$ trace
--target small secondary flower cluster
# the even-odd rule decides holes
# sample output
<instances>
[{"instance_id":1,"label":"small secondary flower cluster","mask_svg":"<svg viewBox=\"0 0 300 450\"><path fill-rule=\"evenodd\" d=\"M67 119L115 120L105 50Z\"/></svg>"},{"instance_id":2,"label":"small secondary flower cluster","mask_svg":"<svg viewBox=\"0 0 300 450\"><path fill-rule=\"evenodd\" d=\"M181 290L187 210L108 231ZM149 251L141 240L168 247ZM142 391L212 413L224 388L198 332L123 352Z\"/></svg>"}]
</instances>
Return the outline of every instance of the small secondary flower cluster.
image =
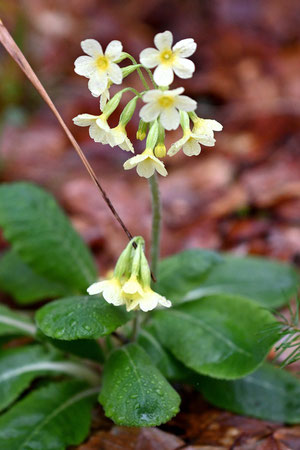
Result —
<instances>
[{"instance_id":1,"label":"small secondary flower cluster","mask_svg":"<svg viewBox=\"0 0 300 450\"><path fill-rule=\"evenodd\" d=\"M185 88L169 89L170 84L174 81L174 74L183 79L191 78L195 69L194 63L188 59L196 50L196 43L190 38L181 40L173 46L173 37L170 31L156 34L154 41L156 48L147 48L140 53L140 64L130 55L124 52L121 42L116 40L109 43L104 53L100 44L95 39L89 39L82 41L81 46L86 55L78 57L75 62L75 72L88 78L88 87L94 97L100 97L100 107L102 115L81 114L73 119L75 124L83 127L88 126L90 137L96 142L108 144L112 147L118 146L123 150L134 153L134 147L127 135L126 128L134 113L139 98L145 103L139 111L140 121L137 133L137 139L144 140L147 136L145 149L142 153L127 160L124 165L125 170L136 167L138 175L148 178L154 174L155 170L163 176L168 174L162 159L167 154L173 157L181 148L187 156L200 155L201 145L214 146L215 142L214 131L222 131L222 125L215 120L199 118L195 112L197 105L196 101L183 94ZM123 79L137 69L145 88L144 92L139 92L130 87L120 90L111 100L109 89L112 84L121 84ZM119 124L111 129L107 121L118 106L124 93L129 91L134 94L134 98L129 101L120 116ZM176 130L181 124L183 136L166 151L165 142L165 130ZM153 84L154 89L150 89L141 69L146 70ZM121 69L118 64L127 57L134 63ZM189 122L193 123L192 130ZM154 73L149 70L155 68Z\"/></svg>"},{"instance_id":2,"label":"small secondary flower cluster","mask_svg":"<svg viewBox=\"0 0 300 450\"><path fill-rule=\"evenodd\" d=\"M171 302L151 289L150 285L151 281L151 274L147 260L144 253L144 241L142 237L135 237L130 242L120 256L115 267L113 277L109 279L97 282L91 285L87 290L90 295L93 295L101 293L107 302L116 306L125 305L128 311L141 309L146 312L155 308L159 305L166 307L171 307Z\"/></svg>"}]
</instances>

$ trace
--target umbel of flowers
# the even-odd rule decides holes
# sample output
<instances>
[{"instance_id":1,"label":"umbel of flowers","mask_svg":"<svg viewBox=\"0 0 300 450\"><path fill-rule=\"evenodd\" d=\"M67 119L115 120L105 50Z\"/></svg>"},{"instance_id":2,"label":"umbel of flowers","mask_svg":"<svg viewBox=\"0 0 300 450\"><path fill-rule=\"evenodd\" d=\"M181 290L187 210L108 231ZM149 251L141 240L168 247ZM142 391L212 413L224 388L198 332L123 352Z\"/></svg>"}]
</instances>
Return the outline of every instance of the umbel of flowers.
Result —
<instances>
[{"instance_id":1,"label":"umbel of flowers","mask_svg":"<svg viewBox=\"0 0 300 450\"><path fill-rule=\"evenodd\" d=\"M128 311L140 309L146 312L155 308L159 305L166 307L171 307L171 302L151 289L151 274L148 263L144 253L144 241L142 237L135 237L129 243L120 256L115 267L113 275L110 279L102 280L91 285L88 289L88 294L93 295L101 293L107 302L116 306L125 305Z\"/></svg>"},{"instance_id":2,"label":"umbel of flowers","mask_svg":"<svg viewBox=\"0 0 300 450\"><path fill-rule=\"evenodd\" d=\"M96 142L120 148L125 151L135 153L134 146L127 136L126 127L139 104L140 121L136 136L140 140L146 140L144 152L127 160L124 165L125 170L136 168L138 175L142 177L149 178L156 172L165 177L168 173L162 160L167 154L170 158L182 149L185 155L190 156L200 155L201 145L208 146L215 146L214 131L222 131L222 125L215 120L198 117L196 113L197 105L196 101L183 94L184 88L169 89L175 75L182 79L192 78L195 69L194 63L188 58L196 51L196 43L190 38L182 40L173 45L173 37L170 31L156 34L154 40L155 48L145 48L140 55L140 64L129 54L123 51L122 42L115 40L110 42L104 52L100 43L93 39L82 40L81 46L86 55L78 57L75 62L75 72L89 79L88 87L92 95L100 98L100 109L102 113L97 115L81 114L73 119L77 126L89 127L90 137ZM110 88L113 84L120 85L123 79L137 70L145 89L139 93L135 88L128 87L122 89L110 99ZM109 118L118 106L124 93L130 92L133 96L121 113L118 125L112 129L108 122ZM165 146L165 131L176 130L180 126L182 130L182 137L167 150ZM130 64L121 68L118 64L127 59L131 60ZM150 79L148 83L143 73Z\"/></svg>"}]
</instances>

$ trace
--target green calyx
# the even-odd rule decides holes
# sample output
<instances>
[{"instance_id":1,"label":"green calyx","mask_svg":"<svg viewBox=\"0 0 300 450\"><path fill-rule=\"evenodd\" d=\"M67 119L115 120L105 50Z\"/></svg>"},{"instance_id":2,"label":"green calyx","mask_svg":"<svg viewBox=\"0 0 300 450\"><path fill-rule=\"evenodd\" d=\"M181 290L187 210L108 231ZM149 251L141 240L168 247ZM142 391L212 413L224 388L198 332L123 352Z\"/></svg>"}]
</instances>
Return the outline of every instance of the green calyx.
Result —
<instances>
[{"instance_id":1,"label":"green calyx","mask_svg":"<svg viewBox=\"0 0 300 450\"><path fill-rule=\"evenodd\" d=\"M151 149L153 150L157 142L158 138L159 130L158 122L156 119L151 125L148 134L146 142L146 147L147 149Z\"/></svg>"}]
</instances>

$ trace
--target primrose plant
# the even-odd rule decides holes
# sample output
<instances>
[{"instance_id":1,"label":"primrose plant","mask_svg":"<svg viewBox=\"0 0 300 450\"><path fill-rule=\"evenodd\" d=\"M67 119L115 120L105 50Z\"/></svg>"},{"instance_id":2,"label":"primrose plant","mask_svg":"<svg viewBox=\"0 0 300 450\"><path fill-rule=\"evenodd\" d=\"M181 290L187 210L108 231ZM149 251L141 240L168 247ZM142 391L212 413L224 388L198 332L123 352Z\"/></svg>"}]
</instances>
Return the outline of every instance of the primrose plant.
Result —
<instances>
[{"instance_id":1,"label":"primrose plant","mask_svg":"<svg viewBox=\"0 0 300 450\"><path fill-rule=\"evenodd\" d=\"M13 183L0 185L0 226L6 241L12 246L0 257L0 289L10 295L18 305L27 307L43 300L54 300L37 309L34 322L31 314L24 314L0 304L0 447L8 450L38 448L45 450L60 449L81 443L89 433L92 406L99 400L106 415L119 425L138 427L159 425L168 421L179 411L180 397L177 390L182 391L184 385L191 384L212 404L241 414L288 423L300 422L300 381L290 374L264 361L272 347L282 335L282 329L271 311L287 303L297 290L299 279L294 269L288 265L253 257L240 257L199 249L189 249L159 261L161 209L157 175L168 176L164 158L173 156L182 149L186 156L198 156L202 146L215 146L214 132L223 128L216 120L197 117L196 102L183 94L183 88L169 89L175 76L186 79L192 77L195 67L189 58L196 50L194 39L184 39L173 45L173 35L167 31L154 36L155 48L147 48L140 53L140 64L129 54L122 51L122 43L113 40L103 53L101 45L93 39L82 41L82 48L86 55L75 60L75 71L88 79L88 87L94 97L100 97L100 115L81 114L73 119L77 126L89 126L89 134L94 141L134 153L134 145L127 136L126 128L138 106L140 119L136 135L138 140L146 140L143 152L128 159L123 166L125 170L136 168L138 175L149 179L153 210L151 254L151 270L146 257L144 239L127 234L130 241L120 256L111 275L99 278L97 268L90 252L52 196L40 188L29 183ZM144 89L140 92L127 86L111 96L110 89L135 72L141 79ZM122 110L118 125L112 129L107 121L120 104L124 93L132 96ZM183 136L166 150L165 133L181 126ZM18 348L10 348L10 340L21 335L27 337Z\"/></svg>"}]
</instances>

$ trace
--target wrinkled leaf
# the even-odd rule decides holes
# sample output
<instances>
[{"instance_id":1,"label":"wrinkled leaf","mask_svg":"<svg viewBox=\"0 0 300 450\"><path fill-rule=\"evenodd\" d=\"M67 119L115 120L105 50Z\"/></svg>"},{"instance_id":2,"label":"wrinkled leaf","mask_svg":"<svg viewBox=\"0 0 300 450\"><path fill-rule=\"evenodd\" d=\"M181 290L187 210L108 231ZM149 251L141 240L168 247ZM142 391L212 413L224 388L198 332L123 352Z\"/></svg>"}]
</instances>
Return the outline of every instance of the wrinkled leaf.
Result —
<instances>
[{"instance_id":1,"label":"wrinkled leaf","mask_svg":"<svg viewBox=\"0 0 300 450\"><path fill-rule=\"evenodd\" d=\"M37 273L47 278L64 284L79 292L84 291L97 278L97 272L91 254L79 235L73 228L69 220L49 193L34 185L26 183L3 184L0 188L0 225L3 229L5 238L10 242L14 250L21 258L27 264Z\"/></svg>"},{"instance_id":2,"label":"wrinkled leaf","mask_svg":"<svg viewBox=\"0 0 300 450\"><path fill-rule=\"evenodd\" d=\"M0 304L0 336L9 335L25 335L34 336L36 332L36 328L33 322L26 315L19 312L16 312L3 305Z\"/></svg>"},{"instance_id":3,"label":"wrinkled leaf","mask_svg":"<svg viewBox=\"0 0 300 450\"><path fill-rule=\"evenodd\" d=\"M0 350L0 410L4 409L20 395L30 384L33 379L39 376L47 373L47 363L54 360L57 356L54 352L46 351L43 347L36 345L7 350Z\"/></svg>"},{"instance_id":4,"label":"wrinkled leaf","mask_svg":"<svg viewBox=\"0 0 300 450\"><path fill-rule=\"evenodd\" d=\"M160 371L167 379L174 380L179 381L177 380L186 379L187 375L191 372L184 366L170 354L167 350L163 348L161 344L150 330L149 328L145 329L141 329L138 338L138 342L140 346L144 349L149 356L152 362Z\"/></svg>"},{"instance_id":5,"label":"wrinkled leaf","mask_svg":"<svg viewBox=\"0 0 300 450\"><path fill-rule=\"evenodd\" d=\"M158 292L165 296L173 302L179 301L190 291L196 289L209 271L216 265L222 262L222 257L213 251L209 251L196 249L190 249L174 255L165 259L160 262L158 280L155 287Z\"/></svg>"},{"instance_id":6,"label":"wrinkled leaf","mask_svg":"<svg viewBox=\"0 0 300 450\"><path fill-rule=\"evenodd\" d=\"M251 416L262 419L283 422L291 424L298 424L300 421L300 380L286 371L266 363L253 373L242 379L233 381L218 380L208 377L201 377L195 378L194 383L195 387L202 392L204 396L208 401L216 406L239 414Z\"/></svg>"},{"instance_id":7,"label":"wrinkled leaf","mask_svg":"<svg viewBox=\"0 0 300 450\"><path fill-rule=\"evenodd\" d=\"M288 303L292 295L296 294L299 284L299 278L295 270L289 265L261 258L251 257L241 258L228 255L224 257L223 263L216 265L208 272L206 277L199 285L199 287L186 294L185 300L197 299L201 296L205 296L213 294L235 294L243 296L256 301L262 305L269 308L276 308Z\"/></svg>"},{"instance_id":8,"label":"wrinkled leaf","mask_svg":"<svg viewBox=\"0 0 300 450\"><path fill-rule=\"evenodd\" d=\"M15 405L0 418L0 440L2 448L6 450L27 450L31 449L56 450L64 450L67 446L80 444L84 440L88 433L90 427L91 417L91 408L97 392L97 388L88 388L83 382L69 381L57 383L52 383L31 393Z\"/></svg>"},{"instance_id":9,"label":"wrinkled leaf","mask_svg":"<svg viewBox=\"0 0 300 450\"><path fill-rule=\"evenodd\" d=\"M130 344L113 351L104 367L102 385L102 389L99 398L100 403L103 405L106 415L119 425L138 427L145 426L156 426L166 422L178 412L180 401L180 397L159 371L152 363L150 359L143 349L138 344Z\"/></svg>"},{"instance_id":10,"label":"wrinkled leaf","mask_svg":"<svg viewBox=\"0 0 300 450\"><path fill-rule=\"evenodd\" d=\"M71 291L66 286L57 282L49 280L33 271L28 265L24 263L16 253L12 251L8 251L0 260L0 289L9 294L15 299L18 304L23 305L27 305L46 298L53 298L65 295Z\"/></svg>"},{"instance_id":11,"label":"wrinkled leaf","mask_svg":"<svg viewBox=\"0 0 300 450\"><path fill-rule=\"evenodd\" d=\"M157 336L160 341L174 356L188 367L199 373L218 378L230 379L239 378L255 370L262 362L268 353L272 345L278 338L276 331L265 331L276 322L272 314L255 303L247 299L225 295L217 295L187 303L167 311L157 311L154 316L153 325Z\"/></svg>"},{"instance_id":12,"label":"wrinkled leaf","mask_svg":"<svg viewBox=\"0 0 300 450\"><path fill-rule=\"evenodd\" d=\"M113 306L109 304L100 296L79 296L77 297L71 297L54 301L46 305L39 309L36 315L36 319L38 326L46 336L56 339L64 340L87 339L95 339L109 334L128 321L132 317L121 308Z\"/></svg>"}]
</instances>

